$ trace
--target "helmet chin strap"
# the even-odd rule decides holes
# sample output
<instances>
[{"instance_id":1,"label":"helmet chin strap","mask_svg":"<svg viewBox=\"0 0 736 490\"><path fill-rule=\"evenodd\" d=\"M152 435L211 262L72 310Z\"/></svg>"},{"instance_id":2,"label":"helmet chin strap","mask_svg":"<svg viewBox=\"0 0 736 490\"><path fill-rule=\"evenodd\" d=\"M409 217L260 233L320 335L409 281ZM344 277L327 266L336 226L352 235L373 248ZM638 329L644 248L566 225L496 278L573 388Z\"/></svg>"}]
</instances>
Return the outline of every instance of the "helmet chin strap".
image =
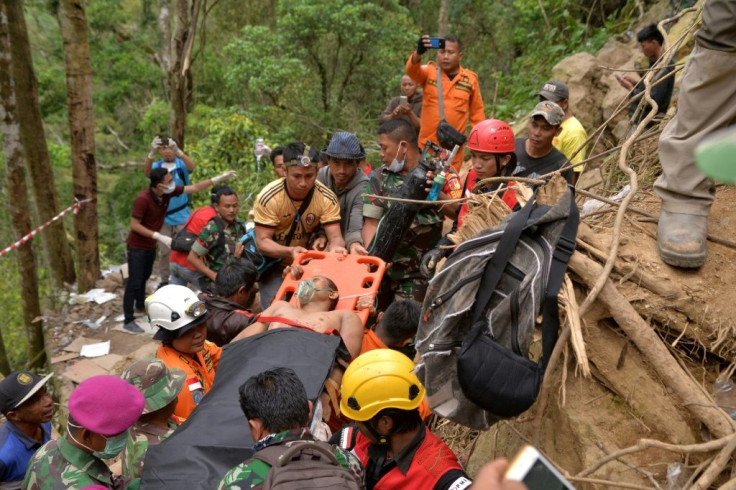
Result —
<instances>
[{"instance_id":1,"label":"helmet chin strap","mask_svg":"<svg viewBox=\"0 0 736 490\"><path fill-rule=\"evenodd\" d=\"M363 424L367 429L374 437L378 442L378 444L383 445L388 445L389 443L386 435L379 434L377 430L373 426L370 420Z\"/></svg>"}]
</instances>

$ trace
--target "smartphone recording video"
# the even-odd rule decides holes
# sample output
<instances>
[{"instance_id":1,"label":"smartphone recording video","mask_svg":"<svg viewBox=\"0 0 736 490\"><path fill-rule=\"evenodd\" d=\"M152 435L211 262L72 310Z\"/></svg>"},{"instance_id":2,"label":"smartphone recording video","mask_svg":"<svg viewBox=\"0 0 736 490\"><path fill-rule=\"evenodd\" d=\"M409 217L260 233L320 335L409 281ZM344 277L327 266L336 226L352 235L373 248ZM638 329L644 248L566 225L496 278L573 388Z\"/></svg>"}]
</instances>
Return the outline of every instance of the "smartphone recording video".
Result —
<instances>
[{"instance_id":1,"label":"smartphone recording video","mask_svg":"<svg viewBox=\"0 0 736 490\"><path fill-rule=\"evenodd\" d=\"M430 43L430 47L433 49L445 49L445 39L443 38L431 37L429 39Z\"/></svg>"},{"instance_id":2,"label":"smartphone recording video","mask_svg":"<svg viewBox=\"0 0 736 490\"><path fill-rule=\"evenodd\" d=\"M534 447L526 445L517 454L512 461L505 475L505 479L522 482L531 490L576 490L549 461Z\"/></svg>"}]
</instances>

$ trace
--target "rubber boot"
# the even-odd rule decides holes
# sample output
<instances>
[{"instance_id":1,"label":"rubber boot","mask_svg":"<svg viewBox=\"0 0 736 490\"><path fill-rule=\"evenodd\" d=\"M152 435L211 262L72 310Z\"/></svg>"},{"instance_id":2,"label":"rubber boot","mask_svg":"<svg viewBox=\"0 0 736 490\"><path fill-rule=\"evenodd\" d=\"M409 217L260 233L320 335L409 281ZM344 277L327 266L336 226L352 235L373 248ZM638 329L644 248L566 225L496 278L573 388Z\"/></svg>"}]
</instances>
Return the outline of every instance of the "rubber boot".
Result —
<instances>
[{"instance_id":1,"label":"rubber boot","mask_svg":"<svg viewBox=\"0 0 736 490\"><path fill-rule=\"evenodd\" d=\"M664 262L675 267L688 268L699 268L705 263L707 250L706 246L707 236L707 216L673 213L662 210L660 214L658 229L658 248L660 256Z\"/></svg>"}]
</instances>

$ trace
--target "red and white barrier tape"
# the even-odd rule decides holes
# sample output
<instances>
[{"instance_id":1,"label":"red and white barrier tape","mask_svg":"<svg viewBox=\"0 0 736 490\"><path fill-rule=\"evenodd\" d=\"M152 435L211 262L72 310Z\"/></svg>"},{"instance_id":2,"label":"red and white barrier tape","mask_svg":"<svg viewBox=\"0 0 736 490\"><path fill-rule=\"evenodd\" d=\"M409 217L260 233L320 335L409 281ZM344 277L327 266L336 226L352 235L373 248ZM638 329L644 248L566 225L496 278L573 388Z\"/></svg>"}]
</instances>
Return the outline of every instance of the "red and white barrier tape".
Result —
<instances>
[{"instance_id":1,"label":"red and white barrier tape","mask_svg":"<svg viewBox=\"0 0 736 490\"><path fill-rule=\"evenodd\" d=\"M58 214L50 220L36 228L26 235L0 252L0 257L18 248L25 243L29 241L37 234L45 228L71 211L76 215L81 205L92 201L95 199L90 198L80 201L75 198L75 203Z\"/></svg>"}]
</instances>

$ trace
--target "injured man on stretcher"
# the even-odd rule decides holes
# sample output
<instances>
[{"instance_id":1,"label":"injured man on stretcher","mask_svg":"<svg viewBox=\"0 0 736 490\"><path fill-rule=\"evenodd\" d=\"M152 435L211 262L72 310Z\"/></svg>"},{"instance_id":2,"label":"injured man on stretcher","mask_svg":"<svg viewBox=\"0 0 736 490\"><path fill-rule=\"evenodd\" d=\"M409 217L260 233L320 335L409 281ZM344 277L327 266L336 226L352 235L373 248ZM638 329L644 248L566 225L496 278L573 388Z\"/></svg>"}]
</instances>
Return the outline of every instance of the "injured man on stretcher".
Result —
<instances>
[{"instance_id":1,"label":"injured man on stretcher","mask_svg":"<svg viewBox=\"0 0 736 490\"><path fill-rule=\"evenodd\" d=\"M323 416L324 421L330 421L333 410L337 410L339 399L339 388L343 372L349 362L360 354L364 332L364 327L359 316L353 310L335 310L340 297L337 287L331 279L318 275L300 282L294 295L299 305L295 306L286 301L276 301L259 315L257 321L236 337L233 341L252 336L271 329L287 327L295 327L329 335L335 335L341 338L346 351L343 356L339 356L334 368L325 384L325 389L321 396ZM374 308L374 298L365 294L358 299L356 309ZM290 274L296 281L304 274L300 265L292 265L285 270L285 274ZM330 425L334 426L334 419Z\"/></svg>"},{"instance_id":2,"label":"injured man on stretcher","mask_svg":"<svg viewBox=\"0 0 736 490\"><path fill-rule=\"evenodd\" d=\"M314 276L299 283L295 296L299 306L294 306L286 301L277 301L260 314L256 322L234 340L258 334L268 329L287 327L303 328L328 335L339 335L352 359L359 355L363 339L364 327L359 317L353 310L336 310L335 307L340 299L337 287L332 280L324 276ZM357 309L372 308L374 299L367 295L358 299ZM302 274L301 266L291 265L285 272L290 274L297 280Z\"/></svg>"}]
</instances>

